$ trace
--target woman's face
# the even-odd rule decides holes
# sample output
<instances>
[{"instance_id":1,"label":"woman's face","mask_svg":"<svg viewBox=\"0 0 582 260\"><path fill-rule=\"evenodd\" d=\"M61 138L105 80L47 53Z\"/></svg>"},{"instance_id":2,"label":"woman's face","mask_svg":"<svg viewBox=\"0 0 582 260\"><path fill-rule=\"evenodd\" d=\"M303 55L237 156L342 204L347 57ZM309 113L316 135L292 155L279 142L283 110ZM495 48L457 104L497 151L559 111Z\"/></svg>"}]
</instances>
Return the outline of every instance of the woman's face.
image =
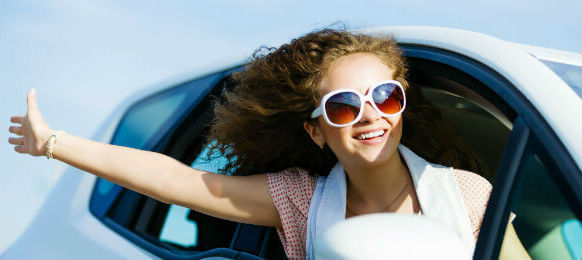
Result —
<instances>
[{"instance_id":1,"label":"woman's face","mask_svg":"<svg viewBox=\"0 0 582 260\"><path fill-rule=\"evenodd\" d=\"M324 142L329 146L342 164L357 164L367 167L379 164L387 161L394 155L402 133L402 119L401 115L386 118L377 113L369 102L366 102L361 119L353 125L339 128L328 125L322 116L318 117L318 124L314 126L309 124L305 124L306 129L316 143L320 145ZM368 89L383 81L392 80L393 71L378 58L371 54L360 53L344 56L335 61L323 79L318 90L320 97L334 90L350 88L359 91L362 95L366 94ZM375 137L362 139L362 134L373 133L374 132L383 131L382 135Z\"/></svg>"}]
</instances>

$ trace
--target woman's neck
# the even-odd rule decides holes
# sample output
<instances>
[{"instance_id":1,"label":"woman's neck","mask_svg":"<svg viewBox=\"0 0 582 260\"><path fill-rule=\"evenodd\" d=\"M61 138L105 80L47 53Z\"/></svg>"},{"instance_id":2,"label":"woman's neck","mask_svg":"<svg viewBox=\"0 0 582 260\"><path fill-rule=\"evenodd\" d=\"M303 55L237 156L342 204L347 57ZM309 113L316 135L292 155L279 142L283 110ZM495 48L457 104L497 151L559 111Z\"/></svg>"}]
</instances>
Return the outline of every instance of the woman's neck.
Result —
<instances>
[{"instance_id":1,"label":"woman's neck","mask_svg":"<svg viewBox=\"0 0 582 260\"><path fill-rule=\"evenodd\" d=\"M347 208L352 214L393 211L399 207L406 199L414 189L408 168L397 151L386 163L372 167L354 167L354 165L343 165L346 171L347 183Z\"/></svg>"}]
</instances>

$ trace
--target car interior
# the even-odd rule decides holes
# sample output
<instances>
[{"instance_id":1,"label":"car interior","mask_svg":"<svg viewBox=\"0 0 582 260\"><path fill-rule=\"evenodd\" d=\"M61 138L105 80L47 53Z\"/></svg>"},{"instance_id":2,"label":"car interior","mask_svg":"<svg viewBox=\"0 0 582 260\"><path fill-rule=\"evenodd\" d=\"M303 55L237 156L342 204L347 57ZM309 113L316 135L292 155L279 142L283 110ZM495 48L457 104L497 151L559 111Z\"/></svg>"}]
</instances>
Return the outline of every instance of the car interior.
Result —
<instances>
[{"instance_id":1,"label":"car interior","mask_svg":"<svg viewBox=\"0 0 582 260\"><path fill-rule=\"evenodd\" d=\"M568 199L560 189L555 179L551 177L551 172L559 172L558 167L554 164L537 139L531 139L527 146L519 168L521 178L515 190L510 208L517 216L513 222L516 231L522 243L533 259L580 259L582 255L582 223L578 220L574 210L570 207Z\"/></svg>"}]
</instances>

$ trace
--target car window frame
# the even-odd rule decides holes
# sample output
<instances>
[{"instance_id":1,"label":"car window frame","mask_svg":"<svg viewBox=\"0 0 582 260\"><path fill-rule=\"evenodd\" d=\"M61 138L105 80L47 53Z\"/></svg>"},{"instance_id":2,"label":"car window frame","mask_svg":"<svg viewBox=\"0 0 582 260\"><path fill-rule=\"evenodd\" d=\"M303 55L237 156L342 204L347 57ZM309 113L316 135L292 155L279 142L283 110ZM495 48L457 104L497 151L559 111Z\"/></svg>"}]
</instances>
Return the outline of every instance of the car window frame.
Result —
<instances>
[{"instance_id":1,"label":"car window frame","mask_svg":"<svg viewBox=\"0 0 582 260\"><path fill-rule=\"evenodd\" d=\"M220 77L224 71L221 71L201 76L194 79L188 80L158 91L136 101L127 108L118 122L109 143L116 145L121 145L115 142L122 123L129 113L142 104L152 101L161 96L175 92L179 89L198 80L213 76ZM101 178L96 178L90 199L89 205L89 209L92 214L99 219L103 218L106 213L111 207L115 199L120 195L124 188L113 183L112 191L105 195L100 195L97 191L100 182L105 180ZM155 150L157 144L162 140L166 133L173 130L179 122L183 121L187 111L200 102L200 98L191 101L189 107L183 110L184 112L173 119L169 118L166 121L175 123L171 124L167 124L156 131L149 139L145 141L141 147L131 147L138 149L151 151Z\"/></svg>"},{"instance_id":2,"label":"car window frame","mask_svg":"<svg viewBox=\"0 0 582 260\"><path fill-rule=\"evenodd\" d=\"M582 194L575 193L575 187L582 187L582 175L574 160L558 137L538 111L518 90L511 82L489 67L475 60L455 52L427 46L402 44L405 56L429 60L445 64L468 74L487 86L518 114L509 138L496 175L487 209L483 219L482 226L473 257L475 259L494 259L499 256L499 252L505 231L506 220L509 215L509 200L511 196L511 189L515 184L517 167L518 167L530 134L537 136L542 146L549 152L550 156L559 169L560 173L553 174L553 178L558 180L559 188L567 191L570 195L569 203L574 205L579 215L582 202Z\"/></svg>"},{"instance_id":3,"label":"car window frame","mask_svg":"<svg viewBox=\"0 0 582 260\"><path fill-rule=\"evenodd\" d=\"M193 136L206 135L205 131L209 130L205 120L212 120L207 113L211 111L210 107L213 102L222 102L222 93L226 90L234 87L230 78L236 72L243 70L246 65L244 64L225 71L220 81L208 94L208 98L202 101L198 107L194 108L182 123L173 131L168 133L160 142L156 147L154 151L166 154L171 154L177 160L192 167L193 162L201 155L206 145L206 139L202 138L192 138ZM249 259L278 258L282 258L286 257L275 227L261 226L243 223L238 223L230 245L228 249L240 251L239 258ZM189 148L178 145L188 143ZM187 151L185 154L181 151ZM190 251L182 251L186 253ZM201 130L201 125L204 125Z\"/></svg>"},{"instance_id":4,"label":"car window frame","mask_svg":"<svg viewBox=\"0 0 582 260\"><path fill-rule=\"evenodd\" d=\"M244 258L245 259L262 259L262 258L245 252L236 250L229 248L214 248L209 250L192 252L179 250L179 251L173 250L160 242L153 242L130 230L112 219L107 217L106 214L112 207L114 203L106 203L105 207L100 208L95 206L101 202L96 197L100 178L96 178L89 205L91 214L101 222L115 232L134 243L136 245L152 254L162 258L181 259L202 259L210 257L222 257L234 259ZM177 89L196 81L208 77L216 77L217 79L208 90L190 103L189 107L184 110L185 112L174 118L171 123L158 130L146 140L143 146L137 148L142 150L159 151L167 140L168 133L175 131L200 101L208 96L216 86L226 75L230 75L233 71L240 70L240 66L234 67L200 76L169 87L136 101L128 107L119 121L109 143L113 143L123 119L138 105L165 94L173 92ZM132 191L118 185L114 184L113 201L115 201L124 191L128 192ZM232 240L231 245L235 243L235 239L241 236L242 228L239 223ZM262 240L260 244L265 244Z\"/></svg>"}]
</instances>

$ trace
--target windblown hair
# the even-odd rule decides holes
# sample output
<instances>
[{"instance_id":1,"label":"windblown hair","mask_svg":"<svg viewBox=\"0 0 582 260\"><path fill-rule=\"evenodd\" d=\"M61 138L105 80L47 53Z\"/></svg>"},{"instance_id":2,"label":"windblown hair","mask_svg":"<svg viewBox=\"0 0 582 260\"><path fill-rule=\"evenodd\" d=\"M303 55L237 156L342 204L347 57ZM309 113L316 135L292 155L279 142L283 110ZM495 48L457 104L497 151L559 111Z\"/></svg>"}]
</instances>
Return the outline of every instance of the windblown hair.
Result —
<instances>
[{"instance_id":1,"label":"windblown hair","mask_svg":"<svg viewBox=\"0 0 582 260\"><path fill-rule=\"evenodd\" d=\"M214 117L211 123L208 138L212 155L218 152L227 158L229 162L222 171L242 175L280 171L289 168L297 167L305 169L312 175L327 175L338 159L327 146L322 150L312 140L302 126L305 121L316 124L309 116L316 106L319 84L334 61L349 54L366 53L374 55L394 71L393 79L401 82L407 93L407 108L403 115L404 121L404 129L402 143L429 161L455 167L463 165L471 167L459 167L470 170L478 170L479 164L464 157L464 148L450 137L449 129L434 131L442 116L423 99L418 90L409 87L406 77L407 70L402 52L394 40L389 37L379 37L329 29L324 29L306 35L276 49L263 47L255 51L252 62L241 72L234 74L235 88L223 91L223 101L214 101Z\"/></svg>"}]
</instances>

